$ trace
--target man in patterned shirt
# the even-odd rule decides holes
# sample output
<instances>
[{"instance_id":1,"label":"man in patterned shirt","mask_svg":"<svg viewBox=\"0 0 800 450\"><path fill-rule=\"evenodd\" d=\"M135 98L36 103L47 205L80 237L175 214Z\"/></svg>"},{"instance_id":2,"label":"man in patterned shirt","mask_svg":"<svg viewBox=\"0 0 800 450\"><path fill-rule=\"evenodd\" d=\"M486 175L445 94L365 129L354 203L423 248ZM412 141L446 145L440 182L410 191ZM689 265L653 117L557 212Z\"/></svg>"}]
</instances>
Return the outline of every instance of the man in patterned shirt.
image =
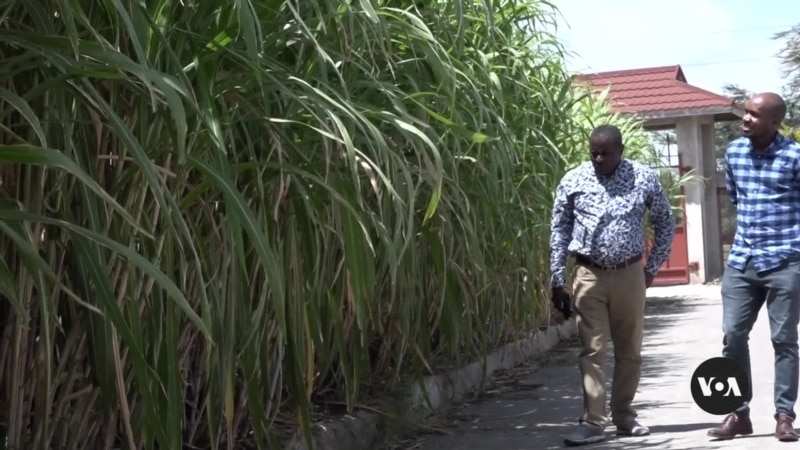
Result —
<instances>
[{"instance_id":1,"label":"man in patterned shirt","mask_svg":"<svg viewBox=\"0 0 800 450\"><path fill-rule=\"evenodd\" d=\"M557 187L552 217L551 252L552 302L569 317L573 293L577 327L582 347L579 363L583 386L584 410L579 426L564 440L568 446L604 441L606 391L604 372L609 329L614 346L615 362L610 403L612 421L618 434L640 436L649 434L649 429L638 422L632 403L640 381L641 355L646 288L650 286L659 268L669 256L675 227L672 211L655 172L647 166L622 157L624 148L620 130L610 124L595 128L590 138L590 160L567 173ZM643 261L645 250L645 214L648 209L654 230L654 244L647 260ZM575 258L577 269L572 290L567 284L565 271L568 254Z\"/></svg>"},{"instance_id":2,"label":"man in patterned shirt","mask_svg":"<svg viewBox=\"0 0 800 450\"><path fill-rule=\"evenodd\" d=\"M723 307L723 355L739 363L750 378L749 335L761 308L766 303L775 360L774 374L775 437L782 441L798 441L798 436L793 429L794 407L798 393L798 323L800 319L800 145L780 135L778 130L786 114L786 105L781 97L773 93L764 93L755 96L746 103L742 124L743 136L728 145L725 156L727 169L727 191L737 211L737 229L721 288ZM752 388L740 408L725 418L720 427L708 431L709 435L717 439L730 439L753 432L748 405L752 398Z\"/></svg>"}]
</instances>

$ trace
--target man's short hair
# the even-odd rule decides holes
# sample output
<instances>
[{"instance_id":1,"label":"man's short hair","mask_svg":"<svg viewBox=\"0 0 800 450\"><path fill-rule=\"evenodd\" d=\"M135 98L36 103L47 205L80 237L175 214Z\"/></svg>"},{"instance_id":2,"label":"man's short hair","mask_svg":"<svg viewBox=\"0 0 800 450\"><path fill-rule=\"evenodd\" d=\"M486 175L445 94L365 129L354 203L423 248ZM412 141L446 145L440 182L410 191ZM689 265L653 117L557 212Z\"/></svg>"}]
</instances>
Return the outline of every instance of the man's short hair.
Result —
<instances>
[{"instance_id":1,"label":"man's short hair","mask_svg":"<svg viewBox=\"0 0 800 450\"><path fill-rule=\"evenodd\" d=\"M609 124L606 124L595 127L589 139L593 140L597 138L602 138L610 140L612 142L621 146L623 142L621 132L618 127Z\"/></svg>"}]
</instances>

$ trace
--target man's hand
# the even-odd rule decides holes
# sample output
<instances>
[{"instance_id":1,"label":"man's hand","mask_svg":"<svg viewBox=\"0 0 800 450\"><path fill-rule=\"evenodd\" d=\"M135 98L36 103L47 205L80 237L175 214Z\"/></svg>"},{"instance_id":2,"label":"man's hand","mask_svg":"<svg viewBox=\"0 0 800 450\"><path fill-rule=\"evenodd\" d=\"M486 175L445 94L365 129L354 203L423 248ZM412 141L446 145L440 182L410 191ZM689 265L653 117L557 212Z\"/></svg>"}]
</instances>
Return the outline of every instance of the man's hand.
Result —
<instances>
[{"instance_id":1,"label":"man's hand","mask_svg":"<svg viewBox=\"0 0 800 450\"><path fill-rule=\"evenodd\" d=\"M561 312L566 320L570 318L571 314L571 290L567 285L558 287L552 289L552 295L551 300L555 308Z\"/></svg>"},{"instance_id":2,"label":"man's hand","mask_svg":"<svg viewBox=\"0 0 800 450\"><path fill-rule=\"evenodd\" d=\"M648 273L650 272L645 271L645 280L646 288L650 288L654 280L655 276L655 275Z\"/></svg>"}]
</instances>

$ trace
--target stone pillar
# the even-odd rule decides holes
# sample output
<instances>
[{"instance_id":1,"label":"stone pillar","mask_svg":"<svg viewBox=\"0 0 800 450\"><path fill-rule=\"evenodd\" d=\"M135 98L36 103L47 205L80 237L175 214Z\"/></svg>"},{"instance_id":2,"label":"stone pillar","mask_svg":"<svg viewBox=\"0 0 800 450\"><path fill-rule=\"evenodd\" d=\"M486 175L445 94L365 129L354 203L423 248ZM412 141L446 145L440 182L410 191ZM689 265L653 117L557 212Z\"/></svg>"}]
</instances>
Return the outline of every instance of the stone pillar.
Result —
<instances>
[{"instance_id":1,"label":"stone pillar","mask_svg":"<svg viewBox=\"0 0 800 450\"><path fill-rule=\"evenodd\" d=\"M710 117L702 121L701 128L703 169L703 178L705 179L703 207L703 241L705 253L705 280L710 281L721 277L723 272L721 233L721 223L719 209L719 198L717 192L718 187L715 152L715 130L713 118Z\"/></svg>"},{"instance_id":2,"label":"stone pillar","mask_svg":"<svg viewBox=\"0 0 800 450\"><path fill-rule=\"evenodd\" d=\"M685 204L685 221L690 281L692 283L702 283L706 281L706 268L705 235L703 203L705 196L705 182L694 182L684 186ZM700 121L696 118L681 118L676 123L676 134L682 165L686 168L692 170L695 175L701 176L705 173L704 160L702 156L703 140Z\"/></svg>"}]
</instances>

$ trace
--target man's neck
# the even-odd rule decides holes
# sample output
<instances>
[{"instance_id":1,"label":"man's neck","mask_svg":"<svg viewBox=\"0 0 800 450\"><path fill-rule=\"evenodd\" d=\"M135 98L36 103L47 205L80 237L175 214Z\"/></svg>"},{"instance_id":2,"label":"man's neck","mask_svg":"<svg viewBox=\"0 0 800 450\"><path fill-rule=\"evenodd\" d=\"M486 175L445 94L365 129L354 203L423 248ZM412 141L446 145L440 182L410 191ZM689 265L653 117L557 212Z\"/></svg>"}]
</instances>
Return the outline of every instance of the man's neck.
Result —
<instances>
[{"instance_id":1,"label":"man's neck","mask_svg":"<svg viewBox=\"0 0 800 450\"><path fill-rule=\"evenodd\" d=\"M597 175L601 178L606 179L610 179L614 177L619 170L622 165L623 161L622 158L617 165L611 170L610 170L608 174L603 174L597 173Z\"/></svg>"},{"instance_id":2,"label":"man's neck","mask_svg":"<svg viewBox=\"0 0 800 450\"><path fill-rule=\"evenodd\" d=\"M768 138L755 139L751 139L751 143L755 151L761 152L765 151L771 144L774 141L778 134L777 131Z\"/></svg>"}]
</instances>

